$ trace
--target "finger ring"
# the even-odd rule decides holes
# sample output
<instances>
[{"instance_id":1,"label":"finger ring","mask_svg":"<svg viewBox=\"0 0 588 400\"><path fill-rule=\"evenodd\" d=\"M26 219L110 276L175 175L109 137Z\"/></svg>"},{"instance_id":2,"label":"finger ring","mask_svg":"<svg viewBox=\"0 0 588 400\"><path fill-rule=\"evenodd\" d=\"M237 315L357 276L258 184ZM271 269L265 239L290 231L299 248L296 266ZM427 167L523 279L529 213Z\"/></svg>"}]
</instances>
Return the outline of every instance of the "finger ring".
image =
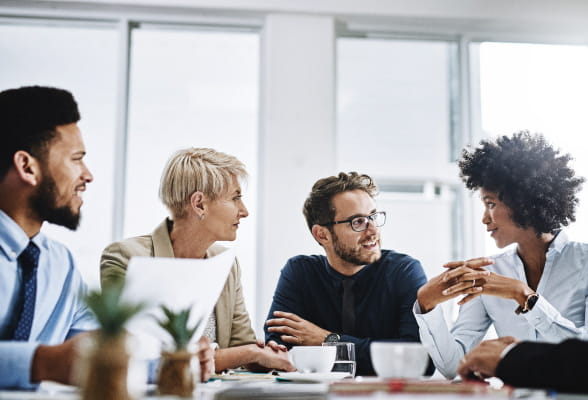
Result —
<instances>
[{"instance_id":1,"label":"finger ring","mask_svg":"<svg viewBox=\"0 0 588 400\"><path fill-rule=\"evenodd\" d=\"M472 287L474 287L476 283L476 281L474 278L472 282Z\"/></svg>"}]
</instances>

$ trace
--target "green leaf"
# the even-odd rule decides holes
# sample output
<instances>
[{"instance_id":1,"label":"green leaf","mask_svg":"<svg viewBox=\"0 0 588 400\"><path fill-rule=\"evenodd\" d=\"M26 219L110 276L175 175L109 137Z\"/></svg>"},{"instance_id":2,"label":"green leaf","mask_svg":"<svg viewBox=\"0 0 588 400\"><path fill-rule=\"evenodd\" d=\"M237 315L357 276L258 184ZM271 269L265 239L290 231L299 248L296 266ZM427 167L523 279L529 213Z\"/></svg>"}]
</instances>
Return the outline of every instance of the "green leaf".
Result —
<instances>
[{"instance_id":1,"label":"green leaf","mask_svg":"<svg viewBox=\"0 0 588 400\"><path fill-rule=\"evenodd\" d=\"M115 336L123 332L126 324L130 319L145 307L145 303L121 303L120 299L124 285L122 280L104 287L102 291L92 291L86 296L85 301L89 308L94 314L105 336Z\"/></svg>"},{"instance_id":2,"label":"green leaf","mask_svg":"<svg viewBox=\"0 0 588 400\"><path fill-rule=\"evenodd\" d=\"M177 351L186 350L188 345L194 334L198 325L203 321L203 318L196 322L194 326L190 328L188 326L189 317L191 312L191 306L183 310L176 312L173 311L164 305L160 305L161 308L166 318L158 320L159 325L170 334L174 341L175 346Z\"/></svg>"}]
</instances>

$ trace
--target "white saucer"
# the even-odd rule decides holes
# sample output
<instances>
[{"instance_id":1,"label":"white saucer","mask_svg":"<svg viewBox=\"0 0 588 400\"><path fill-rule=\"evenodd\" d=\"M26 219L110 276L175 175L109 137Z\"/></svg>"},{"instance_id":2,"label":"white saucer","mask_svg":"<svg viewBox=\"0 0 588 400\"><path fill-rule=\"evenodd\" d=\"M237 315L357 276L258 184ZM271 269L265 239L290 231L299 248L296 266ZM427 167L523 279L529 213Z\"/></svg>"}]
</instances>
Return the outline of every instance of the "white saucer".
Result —
<instances>
[{"instance_id":1,"label":"white saucer","mask_svg":"<svg viewBox=\"0 0 588 400\"><path fill-rule=\"evenodd\" d=\"M276 380L281 381L304 382L327 382L340 380L351 376L346 372L334 372L320 373L316 372L314 373L306 372L308 373L294 372L280 372L278 376L276 376Z\"/></svg>"}]
</instances>

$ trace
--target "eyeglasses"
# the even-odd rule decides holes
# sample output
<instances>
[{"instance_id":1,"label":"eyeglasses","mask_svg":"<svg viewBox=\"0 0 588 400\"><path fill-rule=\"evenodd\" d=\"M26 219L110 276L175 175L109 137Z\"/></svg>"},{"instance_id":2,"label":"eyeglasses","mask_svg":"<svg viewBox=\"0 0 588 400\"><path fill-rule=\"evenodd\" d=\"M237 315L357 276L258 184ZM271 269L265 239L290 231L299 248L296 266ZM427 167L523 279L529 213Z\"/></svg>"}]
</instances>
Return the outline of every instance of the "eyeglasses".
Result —
<instances>
[{"instance_id":1,"label":"eyeglasses","mask_svg":"<svg viewBox=\"0 0 588 400\"><path fill-rule=\"evenodd\" d=\"M369 223L372 222L375 227L380 227L384 225L386 221L386 214L383 210L372 214L368 216L359 216L351 218L346 220L329 222L319 225L327 226L344 223L349 223L353 231L360 232L365 231L368 227Z\"/></svg>"}]
</instances>

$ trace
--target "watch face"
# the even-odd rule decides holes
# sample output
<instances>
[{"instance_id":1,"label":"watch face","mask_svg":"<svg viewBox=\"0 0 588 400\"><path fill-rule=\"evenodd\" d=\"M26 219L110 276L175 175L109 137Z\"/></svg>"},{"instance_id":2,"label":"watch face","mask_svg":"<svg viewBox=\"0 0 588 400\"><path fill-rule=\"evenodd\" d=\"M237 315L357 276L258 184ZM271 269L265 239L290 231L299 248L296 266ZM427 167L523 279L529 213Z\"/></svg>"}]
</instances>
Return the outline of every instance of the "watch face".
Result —
<instances>
[{"instance_id":1,"label":"watch face","mask_svg":"<svg viewBox=\"0 0 588 400\"><path fill-rule=\"evenodd\" d=\"M336 333L330 333L332 334L327 335L324 341L327 342L339 342L341 338L340 339L340 335Z\"/></svg>"},{"instance_id":2,"label":"watch face","mask_svg":"<svg viewBox=\"0 0 588 400\"><path fill-rule=\"evenodd\" d=\"M540 297L536 294L534 294L530 296L529 297L527 300L527 311L533 309L534 306L537 302L539 298Z\"/></svg>"}]
</instances>

